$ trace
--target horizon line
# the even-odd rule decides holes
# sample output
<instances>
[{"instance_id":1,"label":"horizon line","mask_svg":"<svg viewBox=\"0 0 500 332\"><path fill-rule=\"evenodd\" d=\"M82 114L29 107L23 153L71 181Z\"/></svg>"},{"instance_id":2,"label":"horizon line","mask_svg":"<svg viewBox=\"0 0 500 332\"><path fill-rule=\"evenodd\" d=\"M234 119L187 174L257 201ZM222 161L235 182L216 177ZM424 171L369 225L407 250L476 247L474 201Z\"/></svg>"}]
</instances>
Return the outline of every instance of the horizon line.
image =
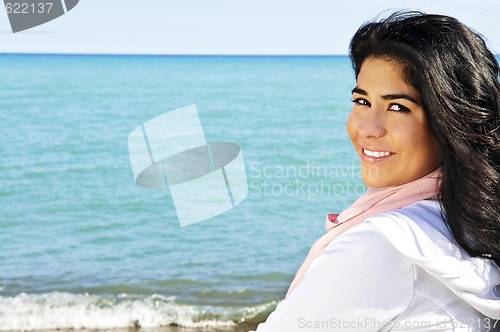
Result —
<instances>
[{"instance_id":1,"label":"horizon line","mask_svg":"<svg viewBox=\"0 0 500 332\"><path fill-rule=\"evenodd\" d=\"M177 53L76 53L54 52L0 52L0 55L49 55L66 56L64 55L73 56L214 56L229 57L233 56L250 57L254 56L255 57L339 57L348 56L348 54L289 54L285 53L281 54L273 53L268 54L264 53L249 54L243 53Z\"/></svg>"}]
</instances>

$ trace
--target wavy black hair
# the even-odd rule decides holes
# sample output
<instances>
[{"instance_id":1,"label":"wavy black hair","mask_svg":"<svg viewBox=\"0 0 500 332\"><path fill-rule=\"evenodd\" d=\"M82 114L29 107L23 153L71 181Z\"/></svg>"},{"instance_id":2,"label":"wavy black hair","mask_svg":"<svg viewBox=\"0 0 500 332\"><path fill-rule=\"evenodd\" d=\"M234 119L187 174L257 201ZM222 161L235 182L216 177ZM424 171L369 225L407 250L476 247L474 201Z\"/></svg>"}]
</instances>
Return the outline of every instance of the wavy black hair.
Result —
<instances>
[{"instance_id":1,"label":"wavy black hair","mask_svg":"<svg viewBox=\"0 0 500 332\"><path fill-rule=\"evenodd\" d=\"M365 23L355 34L350 43L350 57L357 78L363 62L367 57L375 57L394 61L402 66L407 84L419 91L429 127L439 143L442 154L442 176L439 186L439 197L446 222L456 241L470 256L490 258L500 267L500 149L499 136L500 85L498 80L499 66L494 56L480 35L452 17L416 12L397 12L377 22Z\"/></svg>"}]
</instances>

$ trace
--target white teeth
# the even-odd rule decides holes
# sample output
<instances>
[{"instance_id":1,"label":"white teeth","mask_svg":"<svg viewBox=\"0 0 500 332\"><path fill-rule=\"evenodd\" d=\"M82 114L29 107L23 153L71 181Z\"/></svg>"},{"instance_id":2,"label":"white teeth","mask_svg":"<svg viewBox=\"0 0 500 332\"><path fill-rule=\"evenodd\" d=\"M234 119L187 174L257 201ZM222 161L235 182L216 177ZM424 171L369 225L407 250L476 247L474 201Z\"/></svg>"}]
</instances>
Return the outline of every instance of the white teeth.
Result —
<instances>
[{"instance_id":1,"label":"white teeth","mask_svg":"<svg viewBox=\"0 0 500 332\"><path fill-rule=\"evenodd\" d=\"M387 152L371 151L363 149L363 152L367 155L371 157L379 158L381 157L385 157L390 155L390 152Z\"/></svg>"}]
</instances>

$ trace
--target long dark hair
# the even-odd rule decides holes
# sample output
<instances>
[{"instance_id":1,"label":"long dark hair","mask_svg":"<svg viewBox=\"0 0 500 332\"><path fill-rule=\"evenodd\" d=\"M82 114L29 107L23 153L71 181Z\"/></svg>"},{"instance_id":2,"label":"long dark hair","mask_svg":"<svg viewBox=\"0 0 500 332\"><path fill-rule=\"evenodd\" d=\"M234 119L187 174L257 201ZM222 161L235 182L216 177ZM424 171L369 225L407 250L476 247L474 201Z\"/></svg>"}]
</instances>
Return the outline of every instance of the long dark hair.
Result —
<instances>
[{"instance_id":1,"label":"long dark hair","mask_svg":"<svg viewBox=\"0 0 500 332\"><path fill-rule=\"evenodd\" d=\"M446 16L426 14L419 12L399 12L377 22L367 23L356 32L350 44L350 56L357 77L364 59L371 56L393 60L402 65L407 83L419 91L428 123L440 146L442 153L442 176L439 188L439 196L446 222L457 243L473 257L485 257L493 260L500 267L500 143L499 136L500 85L498 81L499 67L494 56L487 47L482 37L454 18Z\"/></svg>"}]
</instances>

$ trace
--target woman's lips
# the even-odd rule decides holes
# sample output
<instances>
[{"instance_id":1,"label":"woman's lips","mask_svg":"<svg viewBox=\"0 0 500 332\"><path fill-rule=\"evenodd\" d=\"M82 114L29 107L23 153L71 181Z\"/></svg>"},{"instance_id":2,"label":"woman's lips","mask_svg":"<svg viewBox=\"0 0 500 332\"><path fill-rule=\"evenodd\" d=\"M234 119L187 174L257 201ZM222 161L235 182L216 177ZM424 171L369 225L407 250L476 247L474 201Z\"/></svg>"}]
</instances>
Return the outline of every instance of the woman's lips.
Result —
<instances>
[{"instance_id":1,"label":"woman's lips","mask_svg":"<svg viewBox=\"0 0 500 332\"><path fill-rule=\"evenodd\" d=\"M361 148L361 157L369 161L380 161L385 160L393 156L394 154L393 152L385 151L380 151L370 150L363 148Z\"/></svg>"}]
</instances>

